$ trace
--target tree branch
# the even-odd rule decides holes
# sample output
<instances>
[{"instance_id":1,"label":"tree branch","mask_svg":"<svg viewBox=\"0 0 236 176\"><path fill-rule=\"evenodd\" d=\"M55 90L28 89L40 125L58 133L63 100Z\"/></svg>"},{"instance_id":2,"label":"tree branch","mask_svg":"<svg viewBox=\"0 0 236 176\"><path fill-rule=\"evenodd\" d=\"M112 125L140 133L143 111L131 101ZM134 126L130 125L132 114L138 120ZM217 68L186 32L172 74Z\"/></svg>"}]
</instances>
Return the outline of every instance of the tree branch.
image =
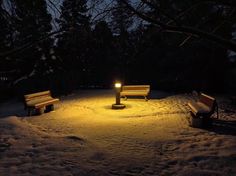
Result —
<instances>
[{"instance_id":1,"label":"tree branch","mask_svg":"<svg viewBox=\"0 0 236 176\"><path fill-rule=\"evenodd\" d=\"M62 32L66 32L63 30L60 30L52 32L45 36L40 38L40 39L27 43L23 45L22 46L11 50L3 53L0 53L0 58L2 57L6 57L14 54L17 53L21 52L26 49L35 45L44 40L45 40L54 35Z\"/></svg>"},{"instance_id":2,"label":"tree branch","mask_svg":"<svg viewBox=\"0 0 236 176\"><path fill-rule=\"evenodd\" d=\"M168 32L183 33L191 34L194 36L196 36L201 37L210 41L212 41L219 44L223 47L225 48L236 52L236 43L232 41L225 39L222 38L222 37L214 35L210 33L194 28L186 26L181 26L169 25L157 20L152 18L137 10L125 0L121 0L126 6L128 10L132 11L134 13L139 17L146 21L151 23L162 28L163 29Z\"/></svg>"}]
</instances>

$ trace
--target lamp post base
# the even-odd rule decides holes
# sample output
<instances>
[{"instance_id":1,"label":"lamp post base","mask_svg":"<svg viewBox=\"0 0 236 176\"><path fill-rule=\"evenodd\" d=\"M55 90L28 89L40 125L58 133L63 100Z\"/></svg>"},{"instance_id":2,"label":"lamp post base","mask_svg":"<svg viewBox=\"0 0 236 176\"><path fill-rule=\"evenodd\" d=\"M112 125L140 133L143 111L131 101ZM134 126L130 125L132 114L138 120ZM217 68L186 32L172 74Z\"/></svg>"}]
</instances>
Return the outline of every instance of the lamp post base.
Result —
<instances>
[{"instance_id":1,"label":"lamp post base","mask_svg":"<svg viewBox=\"0 0 236 176\"><path fill-rule=\"evenodd\" d=\"M112 107L112 109L124 109L125 107L125 105L123 104L113 104Z\"/></svg>"}]
</instances>

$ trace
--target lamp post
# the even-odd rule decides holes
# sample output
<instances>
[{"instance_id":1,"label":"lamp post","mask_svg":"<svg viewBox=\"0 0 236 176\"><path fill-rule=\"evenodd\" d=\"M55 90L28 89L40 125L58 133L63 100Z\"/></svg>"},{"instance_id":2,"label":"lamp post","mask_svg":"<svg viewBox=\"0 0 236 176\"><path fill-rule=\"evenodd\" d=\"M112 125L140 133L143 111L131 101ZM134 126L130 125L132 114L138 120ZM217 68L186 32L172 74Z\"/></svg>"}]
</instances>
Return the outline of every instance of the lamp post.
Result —
<instances>
[{"instance_id":1,"label":"lamp post","mask_svg":"<svg viewBox=\"0 0 236 176\"><path fill-rule=\"evenodd\" d=\"M121 87L122 87L121 83L117 82L118 83L115 83L116 99L116 103L112 105L112 109L121 109L125 108L125 105L120 103L120 95Z\"/></svg>"}]
</instances>

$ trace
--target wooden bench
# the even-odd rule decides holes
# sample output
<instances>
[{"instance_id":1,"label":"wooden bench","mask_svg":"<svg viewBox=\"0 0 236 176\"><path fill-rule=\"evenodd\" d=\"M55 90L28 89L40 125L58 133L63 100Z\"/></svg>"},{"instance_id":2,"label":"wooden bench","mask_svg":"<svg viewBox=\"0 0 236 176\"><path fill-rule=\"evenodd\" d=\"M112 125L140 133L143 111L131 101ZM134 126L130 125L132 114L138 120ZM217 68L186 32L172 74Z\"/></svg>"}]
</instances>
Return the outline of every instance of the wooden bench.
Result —
<instances>
[{"instance_id":1,"label":"wooden bench","mask_svg":"<svg viewBox=\"0 0 236 176\"><path fill-rule=\"evenodd\" d=\"M201 126L208 126L211 121L210 116L215 113L216 109L217 111L217 119L218 117L218 108L216 100L212 97L203 93L201 93L198 101L194 102L188 103L189 109L190 107L190 112L193 118L199 118L194 120L202 120L202 122Z\"/></svg>"},{"instance_id":2,"label":"wooden bench","mask_svg":"<svg viewBox=\"0 0 236 176\"><path fill-rule=\"evenodd\" d=\"M125 85L121 87L123 88L122 89L120 93L120 96L125 98L126 100L127 98L127 96L143 96L147 102L148 98L148 96L150 92L150 85Z\"/></svg>"},{"instance_id":3,"label":"wooden bench","mask_svg":"<svg viewBox=\"0 0 236 176\"><path fill-rule=\"evenodd\" d=\"M52 98L51 93L50 91L42 91L44 92L40 92L31 94L24 95L25 105L25 109L29 110L28 111L28 116L30 116L34 110L35 110L37 114L41 114L46 111L50 111L54 109L53 103L54 104L60 101L59 100L58 98Z\"/></svg>"}]
</instances>

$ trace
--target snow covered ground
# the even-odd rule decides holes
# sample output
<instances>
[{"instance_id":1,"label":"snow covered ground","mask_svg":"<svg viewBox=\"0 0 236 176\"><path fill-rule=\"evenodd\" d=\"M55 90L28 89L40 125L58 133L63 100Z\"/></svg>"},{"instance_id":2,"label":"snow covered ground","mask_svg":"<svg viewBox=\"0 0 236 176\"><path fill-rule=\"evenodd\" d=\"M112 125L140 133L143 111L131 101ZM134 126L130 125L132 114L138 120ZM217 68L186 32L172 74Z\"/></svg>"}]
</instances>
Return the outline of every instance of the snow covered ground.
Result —
<instances>
[{"instance_id":1,"label":"snow covered ground","mask_svg":"<svg viewBox=\"0 0 236 176\"><path fill-rule=\"evenodd\" d=\"M188 120L190 117L186 103L194 100L193 96L187 94L175 95L157 91L152 91L152 99L147 102L142 99L129 99L126 101L122 101L127 107L122 110L112 110L111 107L115 100L112 90L87 90L80 91L65 97L61 97L61 102L56 105L55 111L38 116L26 117L26 112L24 112L22 103L13 100L0 104L0 175L5 176L12 175L16 176L21 175L37 175L50 176L64 175L68 176L72 175L87 176L126 176L181 175L195 175L197 176L202 175L206 176L211 175L236 175L236 119L235 110L227 105L227 100L219 97L220 105L220 120L214 124L214 127L208 130L189 127Z\"/></svg>"}]
</instances>

